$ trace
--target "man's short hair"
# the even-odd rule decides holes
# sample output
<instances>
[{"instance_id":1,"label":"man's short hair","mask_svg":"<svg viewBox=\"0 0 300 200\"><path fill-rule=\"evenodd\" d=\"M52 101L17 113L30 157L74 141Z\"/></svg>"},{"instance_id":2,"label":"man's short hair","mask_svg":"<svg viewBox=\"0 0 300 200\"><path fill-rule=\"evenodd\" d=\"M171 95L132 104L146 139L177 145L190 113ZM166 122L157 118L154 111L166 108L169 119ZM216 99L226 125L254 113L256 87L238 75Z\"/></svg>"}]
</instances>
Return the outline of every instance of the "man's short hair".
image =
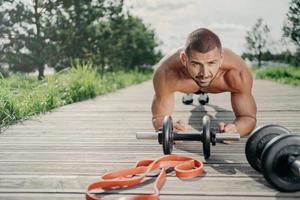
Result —
<instances>
[{"instance_id":1,"label":"man's short hair","mask_svg":"<svg viewBox=\"0 0 300 200\"><path fill-rule=\"evenodd\" d=\"M194 50L199 52L202 53L206 53L212 50L217 47L217 48L221 50L222 48L222 46L219 37L214 33L208 29L204 28L199 28L189 34L186 41L185 46L185 53L188 54L189 54L190 50Z\"/></svg>"}]
</instances>

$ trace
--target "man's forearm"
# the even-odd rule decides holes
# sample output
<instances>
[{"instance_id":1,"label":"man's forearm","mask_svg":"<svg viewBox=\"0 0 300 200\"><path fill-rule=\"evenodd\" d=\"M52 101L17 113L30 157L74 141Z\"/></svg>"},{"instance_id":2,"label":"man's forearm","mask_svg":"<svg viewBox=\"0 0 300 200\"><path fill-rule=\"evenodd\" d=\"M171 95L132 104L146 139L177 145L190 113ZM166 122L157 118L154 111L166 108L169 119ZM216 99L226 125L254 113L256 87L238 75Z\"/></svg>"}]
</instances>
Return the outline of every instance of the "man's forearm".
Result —
<instances>
[{"instance_id":1,"label":"man's forearm","mask_svg":"<svg viewBox=\"0 0 300 200\"><path fill-rule=\"evenodd\" d=\"M234 123L236 127L238 134L239 132L241 136L245 136L249 135L254 128L255 128L256 124L256 118L249 116L239 116L241 117L237 117L234 121Z\"/></svg>"}]
</instances>

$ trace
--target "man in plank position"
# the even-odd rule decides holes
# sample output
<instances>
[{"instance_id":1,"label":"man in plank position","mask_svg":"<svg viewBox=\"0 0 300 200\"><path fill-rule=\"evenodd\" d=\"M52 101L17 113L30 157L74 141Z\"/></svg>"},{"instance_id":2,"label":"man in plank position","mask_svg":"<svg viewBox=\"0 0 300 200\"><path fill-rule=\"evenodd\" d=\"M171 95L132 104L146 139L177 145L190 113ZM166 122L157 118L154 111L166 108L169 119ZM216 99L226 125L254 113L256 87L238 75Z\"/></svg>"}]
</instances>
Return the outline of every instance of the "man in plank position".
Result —
<instances>
[{"instance_id":1,"label":"man in plank position","mask_svg":"<svg viewBox=\"0 0 300 200\"><path fill-rule=\"evenodd\" d=\"M190 33L186 41L185 46L174 50L168 55L161 59L155 68L153 81L155 93L152 105L152 122L155 129L157 130L162 127L163 117L166 115L171 115L174 108L174 93L177 91L185 93L195 93L201 91L207 93L214 93L231 92L231 103L236 119L231 123L219 122L219 132L238 132L242 136L248 135L253 130L256 125L256 104L252 94L252 88L253 80L245 62L240 57L230 50L222 47L219 37L210 30L204 28L200 28ZM176 121L173 126L174 131L182 131L186 130L186 125L180 121Z\"/></svg>"}]
</instances>

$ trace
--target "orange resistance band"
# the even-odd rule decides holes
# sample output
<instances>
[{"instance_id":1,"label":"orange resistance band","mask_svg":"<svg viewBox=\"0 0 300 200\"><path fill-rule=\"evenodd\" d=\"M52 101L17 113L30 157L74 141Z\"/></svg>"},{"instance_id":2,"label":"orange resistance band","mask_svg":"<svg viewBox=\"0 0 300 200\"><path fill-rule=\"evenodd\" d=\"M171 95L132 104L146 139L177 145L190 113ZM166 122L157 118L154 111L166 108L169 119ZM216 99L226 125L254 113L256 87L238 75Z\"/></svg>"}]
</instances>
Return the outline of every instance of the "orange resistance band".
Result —
<instances>
[{"instance_id":1,"label":"orange resistance band","mask_svg":"<svg viewBox=\"0 0 300 200\"><path fill-rule=\"evenodd\" d=\"M151 194L147 194L134 196L126 199L131 200L155 200L159 199L159 191L161 187L165 180L167 174L166 170L169 168L174 168L177 177L181 179L187 179L196 177L202 175L203 169L203 162L193 159L189 157L176 155L167 155L163 156L156 160L142 160L136 163L136 165L132 168L107 173L102 176L100 181L92 183L88 185L86 195L86 200L101 200L102 198L96 196L93 192L93 190L102 189L116 189L130 187L141 183L148 174L160 168L162 168L154 184L155 193ZM105 195L105 192L101 193Z\"/></svg>"}]
</instances>

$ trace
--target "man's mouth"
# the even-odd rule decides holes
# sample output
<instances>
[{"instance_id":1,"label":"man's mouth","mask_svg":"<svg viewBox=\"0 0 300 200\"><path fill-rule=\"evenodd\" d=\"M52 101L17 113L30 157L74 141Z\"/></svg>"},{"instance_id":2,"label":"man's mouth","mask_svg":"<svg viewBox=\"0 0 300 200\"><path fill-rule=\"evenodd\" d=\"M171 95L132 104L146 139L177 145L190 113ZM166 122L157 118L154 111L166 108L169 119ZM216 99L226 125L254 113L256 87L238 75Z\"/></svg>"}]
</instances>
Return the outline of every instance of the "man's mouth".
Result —
<instances>
[{"instance_id":1,"label":"man's mouth","mask_svg":"<svg viewBox=\"0 0 300 200\"><path fill-rule=\"evenodd\" d=\"M198 84L196 85L199 85L201 87L208 84L211 80L211 77L209 77L203 78L198 76L197 78L197 76L192 79Z\"/></svg>"},{"instance_id":2,"label":"man's mouth","mask_svg":"<svg viewBox=\"0 0 300 200\"><path fill-rule=\"evenodd\" d=\"M200 79L200 83L207 83L209 80L210 79Z\"/></svg>"},{"instance_id":3,"label":"man's mouth","mask_svg":"<svg viewBox=\"0 0 300 200\"><path fill-rule=\"evenodd\" d=\"M210 78L209 77L205 78L197 78L196 76L196 80L197 80L201 83L206 83L210 81Z\"/></svg>"}]
</instances>

